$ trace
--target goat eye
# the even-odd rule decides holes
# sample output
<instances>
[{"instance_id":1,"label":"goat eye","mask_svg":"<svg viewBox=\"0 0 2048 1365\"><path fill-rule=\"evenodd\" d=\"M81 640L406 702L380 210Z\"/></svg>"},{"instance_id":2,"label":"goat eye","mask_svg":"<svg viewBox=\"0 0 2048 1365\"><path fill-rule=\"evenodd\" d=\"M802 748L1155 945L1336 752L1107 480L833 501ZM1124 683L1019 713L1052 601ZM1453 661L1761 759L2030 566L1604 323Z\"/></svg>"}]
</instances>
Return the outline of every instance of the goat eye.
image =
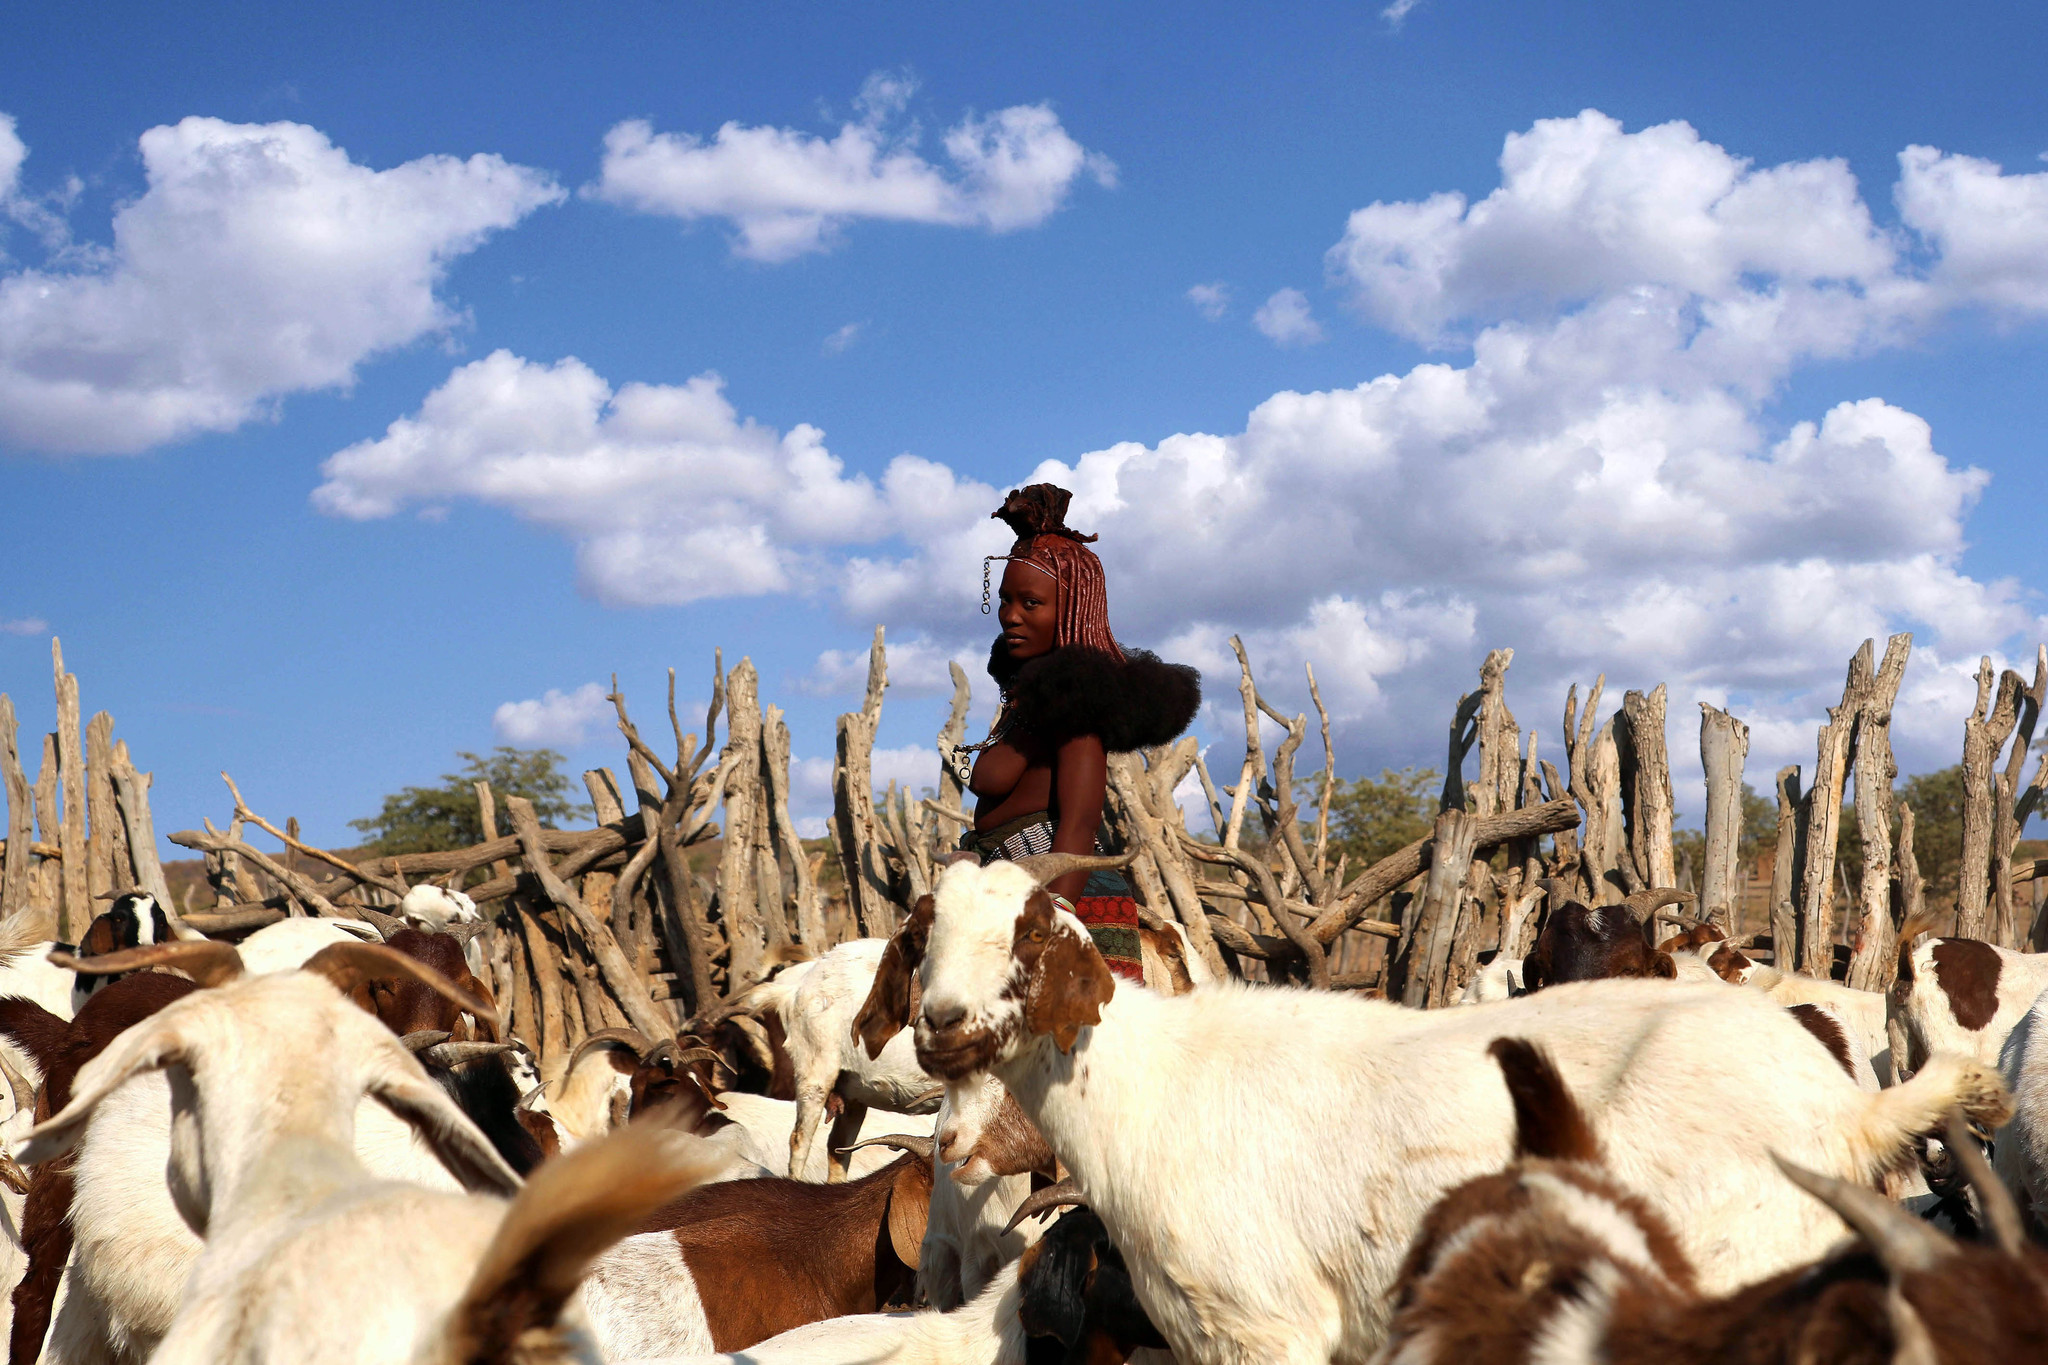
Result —
<instances>
[{"instance_id":1,"label":"goat eye","mask_svg":"<svg viewBox=\"0 0 2048 1365\"><path fill-rule=\"evenodd\" d=\"M1045 931L1041 929L1034 928L1028 932L1027 937L1028 941L1036 943L1044 940L1046 936Z\"/></svg>"}]
</instances>

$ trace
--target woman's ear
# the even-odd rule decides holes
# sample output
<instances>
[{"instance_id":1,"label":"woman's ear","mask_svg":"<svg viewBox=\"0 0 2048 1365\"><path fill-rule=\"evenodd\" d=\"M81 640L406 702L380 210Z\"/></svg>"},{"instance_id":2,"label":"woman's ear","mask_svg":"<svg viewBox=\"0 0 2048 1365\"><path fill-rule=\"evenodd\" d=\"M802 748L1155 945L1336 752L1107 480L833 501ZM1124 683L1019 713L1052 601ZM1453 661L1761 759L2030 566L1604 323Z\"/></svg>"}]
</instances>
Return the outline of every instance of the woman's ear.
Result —
<instances>
[{"instance_id":1,"label":"woman's ear","mask_svg":"<svg viewBox=\"0 0 2048 1365\"><path fill-rule=\"evenodd\" d=\"M935 910L934 898L928 894L921 896L884 949L870 993L853 1023L853 1037L862 1045L871 1060L877 1057L890 1038L909 1025L913 1011L916 974L923 958Z\"/></svg>"}]
</instances>

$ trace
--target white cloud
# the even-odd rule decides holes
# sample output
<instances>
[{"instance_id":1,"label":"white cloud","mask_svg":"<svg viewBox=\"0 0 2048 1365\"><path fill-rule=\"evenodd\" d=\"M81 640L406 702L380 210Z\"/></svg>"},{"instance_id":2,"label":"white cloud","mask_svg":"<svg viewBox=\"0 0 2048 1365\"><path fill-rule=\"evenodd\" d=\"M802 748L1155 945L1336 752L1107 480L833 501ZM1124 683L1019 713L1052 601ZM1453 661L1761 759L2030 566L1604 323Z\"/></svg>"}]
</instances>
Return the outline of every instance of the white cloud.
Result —
<instances>
[{"instance_id":1,"label":"white cloud","mask_svg":"<svg viewBox=\"0 0 2048 1365\"><path fill-rule=\"evenodd\" d=\"M388 517L408 505L469 496L559 530L577 544L579 573L587 590L611 603L656 604L803 590L838 572L823 552L901 534L917 539L953 526L993 497L986 485L960 481L945 467L907 455L893 460L878 483L863 475L848 477L816 428L801 424L784 435L737 415L714 374L676 385L625 384L616 391L573 357L546 367L500 351L459 368L424 401L418 415L393 422L382 439L359 443L327 459L313 501L323 512L360 519Z\"/></svg>"},{"instance_id":2,"label":"white cloud","mask_svg":"<svg viewBox=\"0 0 2048 1365\"><path fill-rule=\"evenodd\" d=\"M889 695L952 696L950 665L958 662L972 681L984 676L987 646L945 647L928 638L885 641ZM797 682L798 690L813 696L857 696L865 692L869 663L868 650L832 650L821 652L809 675Z\"/></svg>"},{"instance_id":3,"label":"white cloud","mask_svg":"<svg viewBox=\"0 0 2048 1365\"><path fill-rule=\"evenodd\" d=\"M1283 288L1271 295L1253 315L1253 324L1258 331L1280 346L1300 346L1314 344L1324 339L1323 330L1312 314L1306 297L1299 289Z\"/></svg>"},{"instance_id":4,"label":"white cloud","mask_svg":"<svg viewBox=\"0 0 2048 1365\"><path fill-rule=\"evenodd\" d=\"M863 329L863 324L857 321L845 324L828 335L822 344L823 350L830 355L842 353L855 343Z\"/></svg>"},{"instance_id":5,"label":"white cloud","mask_svg":"<svg viewBox=\"0 0 2048 1365\"><path fill-rule=\"evenodd\" d=\"M603 686L591 681L566 694L556 689L548 689L541 698L504 702L493 713L493 732L502 742L523 747L575 748L584 742L589 727L609 720L614 715Z\"/></svg>"},{"instance_id":6,"label":"white cloud","mask_svg":"<svg viewBox=\"0 0 2048 1365\"><path fill-rule=\"evenodd\" d=\"M2048 237L2048 172L2005 175L1995 163L1971 157L1944 154L1930 147L1912 146L1900 155L1902 175L1894 195L1903 220L1927 241L1940 258L1932 276L1935 286L1960 298L2022 313L2048 313L2048 255L2042 244Z\"/></svg>"},{"instance_id":7,"label":"white cloud","mask_svg":"<svg viewBox=\"0 0 2048 1365\"><path fill-rule=\"evenodd\" d=\"M1926 421L1878 397L1853 397L1784 426L1765 405L1801 362L1910 339L1957 305L2032 309L2026 259L2032 181L1932 153L1902 161L1901 230L1881 227L1838 162L1755 168L1675 124L1631 134L1592 113L1509 138L1501 188L1474 205L1448 195L1355 213L1331 261L1361 309L1386 327L1467 352L1333 391L1275 393L1230 434L1184 433L1046 462L1005 482L1051 479L1075 490L1071 524L1100 534L1119 634L1203 666L1225 702L1236 675L1225 637L1241 632L1275 699L1302 705L1301 664L1311 661L1351 744L1427 761L1486 647L1515 646L1514 695L1525 726L1552 736L1565 683L1608 671L1610 695L1667 681L1679 754L1698 698L1732 700L1755 728L1752 771L1810 756L1811 729L1861 639L1911 627L1919 641L1897 725L1903 764L1950 760L1976 654L2014 648L2048 627L2019 583L1973 579L1962 568L1967 522L1989 476L1945 459ZM697 592L831 591L854 622L887 621L907 679L921 670L936 691L947 656L979 657L990 631L978 612L982 557L1008 544L988 515L1000 493L928 461L899 456L877 482L844 472L806 427L782 437L736 418L711 379L617 396L574 361L545 369L503 354L457 372L415 417L328 463L333 509L378 515L409 499L475 496L561 528L583 547L585 575L621 601L681 600L671 584L702 580ZM826 654L812 685L856 691L865 656ZM716 560L687 537L721 527L747 552ZM611 536L645 547L636 574L612 573ZM799 454L817 492L797 496ZM806 521L791 507L844 508Z\"/></svg>"},{"instance_id":8,"label":"white cloud","mask_svg":"<svg viewBox=\"0 0 2048 1365\"><path fill-rule=\"evenodd\" d=\"M940 138L951 170L941 168L922 156L917 125L896 126L914 87L905 76L872 76L857 103L861 115L829 139L794 129L725 123L709 141L688 133L658 133L644 120L626 120L607 132L600 181L588 192L629 209L683 219L720 218L734 225L736 255L773 263L832 248L848 221L872 219L1007 231L1036 226L1057 211L1084 172L1106 188L1115 185L1114 163L1074 141L1047 104L1020 105L960 120Z\"/></svg>"},{"instance_id":9,"label":"white cloud","mask_svg":"<svg viewBox=\"0 0 2048 1365\"><path fill-rule=\"evenodd\" d=\"M1217 281L1192 285L1187 291L1186 296L1203 316L1211 321L1220 320L1228 310L1230 299L1230 289L1226 282Z\"/></svg>"},{"instance_id":10,"label":"white cloud","mask_svg":"<svg viewBox=\"0 0 2048 1365\"><path fill-rule=\"evenodd\" d=\"M1381 10L1381 16L1391 28L1398 29L1402 26L1406 18L1421 2L1421 0L1395 0Z\"/></svg>"},{"instance_id":11,"label":"white cloud","mask_svg":"<svg viewBox=\"0 0 2048 1365\"><path fill-rule=\"evenodd\" d=\"M381 172L355 163L317 130L298 124L240 125L196 117L144 132L139 143L148 188L114 213L112 247L64 253L51 264L0 275L0 442L44 451L126 454L202 432L232 430L284 394L347 385L362 359L454 325L460 317L436 292L451 261L560 194L548 176L489 155L424 157ZM0 134L0 183L16 187L23 151L10 123Z\"/></svg>"},{"instance_id":12,"label":"white cloud","mask_svg":"<svg viewBox=\"0 0 2048 1365\"><path fill-rule=\"evenodd\" d=\"M37 636L49 633L48 622L42 618L30 616L20 618L0 619L0 634L20 636Z\"/></svg>"}]
</instances>

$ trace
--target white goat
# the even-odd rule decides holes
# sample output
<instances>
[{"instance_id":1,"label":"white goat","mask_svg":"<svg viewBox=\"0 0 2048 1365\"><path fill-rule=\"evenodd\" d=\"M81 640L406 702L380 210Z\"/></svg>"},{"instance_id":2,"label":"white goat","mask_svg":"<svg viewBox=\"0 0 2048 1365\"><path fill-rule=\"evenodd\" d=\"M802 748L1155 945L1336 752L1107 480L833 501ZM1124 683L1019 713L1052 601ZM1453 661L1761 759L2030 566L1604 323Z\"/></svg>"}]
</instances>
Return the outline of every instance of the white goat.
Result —
<instances>
[{"instance_id":1,"label":"white goat","mask_svg":"<svg viewBox=\"0 0 2048 1365\"><path fill-rule=\"evenodd\" d=\"M399 916L412 926L428 933L444 933L451 924L481 924L484 920L474 901L463 892L429 884L411 887L398 906ZM485 972L481 943L473 935L464 944L465 959L472 974L481 978Z\"/></svg>"},{"instance_id":2,"label":"white goat","mask_svg":"<svg viewBox=\"0 0 2048 1365\"><path fill-rule=\"evenodd\" d=\"M554 1260L545 1275L579 1274L589 1255L539 1255L562 1232L561 1211L479 1197L378 1180L356 1160L352 1128L359 1100L372 1097L415 1126L468 1188L491 1196L516 1193L519 1178L390 1032L348 1000L345 991L367 971L408 973L448 993L455 989L396 952L364 944L328 947L300 971L242 978L233 948L217 944L181 944L116 956L174 962L213 987L180 999L121 1035L79 1073L69 1105L30 1135L23 1157L43 1162L73 1148L98 1107L136 1075L165 1069L173 1078L169 1188L179 1211L206 1239L170 1327L151 1359L162 1363L476 1359L479 1337L495 1342L508 1328L488 1324L489 1310L519 1296L502 1292L537 1258ZM701 1158L669 1161L657 1188L632 1192L666 1199L695 1183ZM605 1169L611 1193L579 1184L578 1200L614 1201L623 1172ZM595 1360L587 1342L573 1334L563 1340L565 1358ZM543 1286L558 1308L573 1290L573 1279ZM376 1285L370 1295L335 1295L335 1284ZM614 1209L605 1227L629 1228ZM552 1310L532 1326L555 1328Z\"/></svg>"},{"instance_id":3,"label":"white goat","mask_svg":"<svg viewBox=\"0 0 2048 1365\"><path fill-rule=\"evenodd\" d=\"M923 970L923 1006L916 1030L920 1060L956 1085L992 1068L1066 1164L1126 1259L1138 1298L1182 1364L1362 1360L1384 1334L1391 1282L1409 1234L1440 1191L1507 1161L1513 1119L1486 1045L1511 1033L1548 1047L1608 1142L1619 1175L1656 1197L1718 1289L1817 1257L1840 1233L1840 1222L1776 1178L1771 1152L1859 1183L1912 1161L1916 1136L1936 1131L1951 1105L1994 1125L2011 1111L1996 1074L1964 1058L1938 1057L1909 1084L1867 1096L1788 1013L1758 993L1638 980L1574 983L1495 1005L1425 1012L1324 992L1218 983L1179 998L1119 990L1082 924L1052 903L1021 866L955 864L940 876ZM1697 1058L1735 1053L1750 1060L1742 1070L1700 1070Z\"/></svg>"}]
</instances>

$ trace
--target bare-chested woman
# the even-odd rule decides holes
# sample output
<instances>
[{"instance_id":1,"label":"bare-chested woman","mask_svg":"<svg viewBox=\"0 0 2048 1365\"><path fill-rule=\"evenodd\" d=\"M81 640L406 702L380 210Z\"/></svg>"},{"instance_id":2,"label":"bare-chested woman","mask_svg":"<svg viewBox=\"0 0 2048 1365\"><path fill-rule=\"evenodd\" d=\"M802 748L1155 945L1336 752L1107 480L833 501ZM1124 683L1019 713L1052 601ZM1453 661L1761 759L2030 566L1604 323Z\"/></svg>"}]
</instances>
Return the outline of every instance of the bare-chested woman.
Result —
<instances>
[{"instance_id":1,"label":"bare-chested woman","mask_svg":"<svg viewBox=\"0 0 2048 1365\"><path fill-rule=\"evenodd\" d=\"M962 842L985 862L1047 852L1098 853L1109 755L1170 742L1184 730L1200 704L1199 677L1192 668L1164 663L1148 652L1120 648L1108 625L1102 564L1084 542L1095 540L1065 527L1068 491L1043 483L1012 492L994 516L1008 523L1017 536L1000 585L1000 635L991 652L989 671L1002 690L1002 704L988 739L979 745L967 785L978 799L974 829ZM1049 887L1087 925L1113 971L1141 981L1137 908L1127 881L1117 872L1083 872L1058 877Z\"/></svg>"}]
</instances>

